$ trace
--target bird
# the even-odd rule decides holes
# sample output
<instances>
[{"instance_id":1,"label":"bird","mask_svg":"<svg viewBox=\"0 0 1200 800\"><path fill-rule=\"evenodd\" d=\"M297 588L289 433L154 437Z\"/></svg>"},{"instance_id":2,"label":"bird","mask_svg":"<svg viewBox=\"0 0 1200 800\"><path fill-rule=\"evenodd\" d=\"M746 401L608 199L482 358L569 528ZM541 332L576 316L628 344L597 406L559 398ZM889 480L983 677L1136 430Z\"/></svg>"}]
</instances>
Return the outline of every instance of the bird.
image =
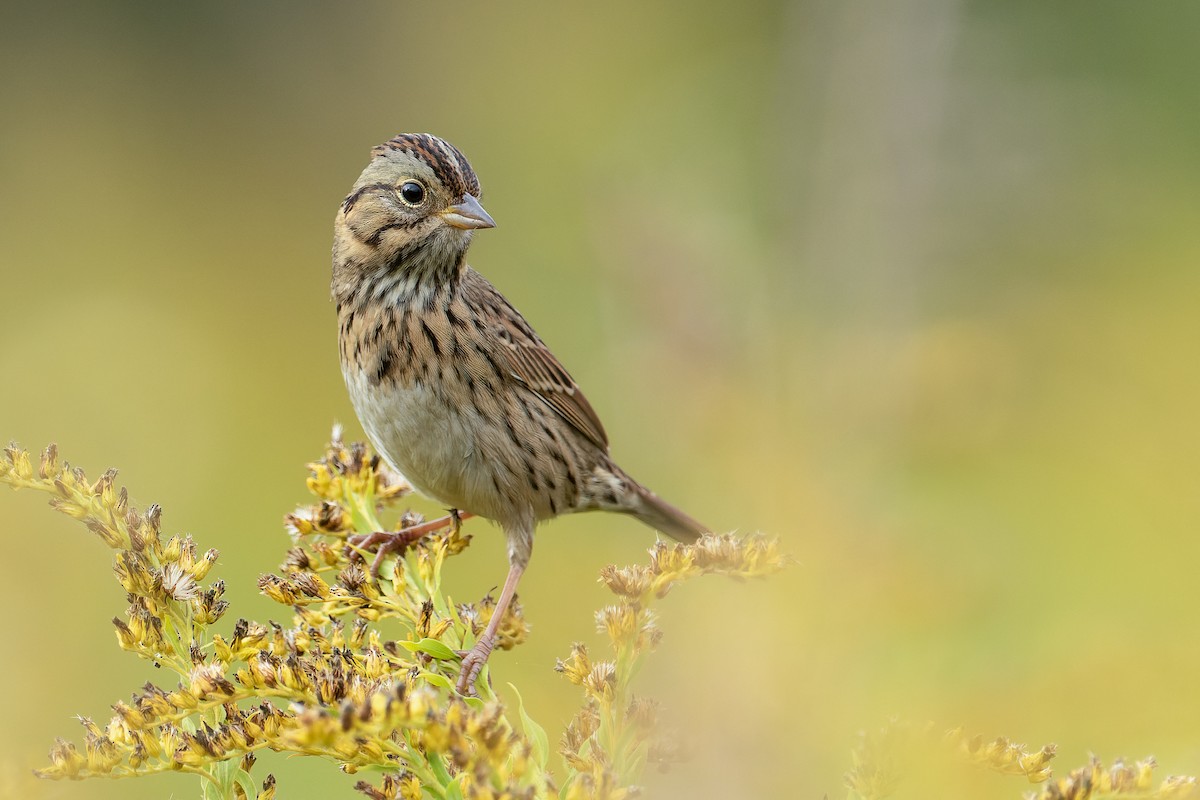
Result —
<instances>
[{"instance_id":1,"label":"bird","mask_svg":"<svg viewBox=\"0 0 1200 800\"><path fill-rule=\"evenodd\" d=\"M353 408L374 448L417 492L458 514L479 516L497 522L506 536L509 569L488 626L463 659L456 687L461 694L474 694L476 681L496 642L497 630L531 558L536 525L567 513L598 510L627 514L679 542L693 542L711 530L644 487L613 462L605 427L576 382L522 315L485 277L466 264L466 255L474 233L496 226L481 204L480 182L464 154L449 142L428 133L403 133L372 149L370 160L335 214L331 291L338 317L340 364ZM373 533L364 543L395 551L413 542L411 530Z\"/></svg>"}]
</instances>

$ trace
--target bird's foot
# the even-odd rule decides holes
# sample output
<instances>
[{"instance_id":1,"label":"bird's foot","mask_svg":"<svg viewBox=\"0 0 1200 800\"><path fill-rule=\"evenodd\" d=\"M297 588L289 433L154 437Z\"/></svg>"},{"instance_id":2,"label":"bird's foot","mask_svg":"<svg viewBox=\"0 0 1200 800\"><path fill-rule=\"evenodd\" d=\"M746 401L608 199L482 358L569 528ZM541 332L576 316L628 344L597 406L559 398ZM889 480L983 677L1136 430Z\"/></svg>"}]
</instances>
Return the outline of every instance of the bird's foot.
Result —
<instances>
[{"instance_id":1,"label":"bird's foot","mask_svg":"<svg viewBox=\"0 0 1200 800\"><path fill-rule=\"evenodd\" d=\"M476 695L475 683L483 667L486 663L494 647L494 639L485 635L462 657L461 670L457 683L458 692L465 696L472 696Z\"/></svg>"},{"instance_id":2,"label":"bird's foot","mask_svg":"<svg viewBox=\"0 0 1200 800\"><path fill-rule=\"evenodd\" d=\"M452 510L447 516L404 528L399 531L378 531L367 534L358 534L347 537L347 543L351 548L359 550L369 550L376 547L376 554L372 562L370 575L378 575L383 559L392 553L401 554L408 548L427 535L450 525L459 525L463 519L472 515Z\"/></svg>"}]
</instances>

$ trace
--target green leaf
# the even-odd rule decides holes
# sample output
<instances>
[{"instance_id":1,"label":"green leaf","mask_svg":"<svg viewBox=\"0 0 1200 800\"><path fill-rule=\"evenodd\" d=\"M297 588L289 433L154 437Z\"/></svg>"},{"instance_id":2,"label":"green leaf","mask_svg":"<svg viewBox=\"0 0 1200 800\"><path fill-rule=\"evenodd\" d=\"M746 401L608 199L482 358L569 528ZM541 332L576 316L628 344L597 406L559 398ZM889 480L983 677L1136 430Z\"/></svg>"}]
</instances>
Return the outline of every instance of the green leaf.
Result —
<instances>
[{"instance_id":1,"label":"green leaf","mask_svg":"<svg viewBox=\"0 0 1200 800\"><path fill-rule=\"evenodd\" d=\"M421 651L438 660L453 660L459 657L452 649L442 642L436 639L430 638L424 638L417 642L405 641L398 643L403 647L411 652Z\"/></svg>"},{"instance_id":2,"label":"green leaf","mask_svg":"<svg viewBox=\"0 0 1200 800\"><path fill-rule=\"evenodd\" d=\"M239 769L234 777L235 783L239 785L245 793L247 798L251 800L257 797L258 791L249 773L244 770Z\"/></svg>"},{"instance_id":3,"label":"green leaf","mask_svg":"<svg viewBox=\"0 0 1200 800\"><path fill-rule=\"evenodd\" d=\"M457 783L453 781L447 770L442 758L438 753L430 753L428 756L428 762L437 782L437 785L447 790L446 797L450 797L461 798L461 791L458 791L458 787Z\"/></svg>"},{"instance_id":4,"label":"green leaf","mask_svg":"<svg viewBox=\"0 0 1200 800\"><path fill-rule=\"evenodd\" d=\"M445 689L450 691L454 691L454 687L448 678L440 674L427 671L423 671L419 673L418 677L422 678L428 683L434 686Z\"/></svg>"},{"instance_id":5,"label":"green leaf","mask_svg":"<svg viewBox=\"0 0 1200 800\"><path fill-rule=\"evenodd\" d=\"M529 716L525 710L522 696L514 684L508 683L518 699L518 709L524 733L533 743L533 756L536 763L545 770L547 764L549 749L548 737L544 729Z\"/></svg>"}]
</instances>

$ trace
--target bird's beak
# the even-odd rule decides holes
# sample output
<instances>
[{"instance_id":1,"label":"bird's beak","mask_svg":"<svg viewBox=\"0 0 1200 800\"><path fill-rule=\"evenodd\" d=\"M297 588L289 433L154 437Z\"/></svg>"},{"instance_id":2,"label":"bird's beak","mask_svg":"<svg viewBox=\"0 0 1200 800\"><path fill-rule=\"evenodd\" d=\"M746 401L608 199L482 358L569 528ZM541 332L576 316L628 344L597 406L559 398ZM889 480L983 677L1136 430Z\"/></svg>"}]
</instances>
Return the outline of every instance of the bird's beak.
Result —
<instances>
[{"instance_id":1,"label":"bird's beak","mask_svg":"<svg viewBox=\"0 0 1200 800\"><path fill-rule=\"evenodd\" d=\"M461 202L448 208L439 214L445 223L453 227L466 230L488 228L495 227L495 223L483 208L476 197L465 193Z\"/></svg>"}]
</instances>

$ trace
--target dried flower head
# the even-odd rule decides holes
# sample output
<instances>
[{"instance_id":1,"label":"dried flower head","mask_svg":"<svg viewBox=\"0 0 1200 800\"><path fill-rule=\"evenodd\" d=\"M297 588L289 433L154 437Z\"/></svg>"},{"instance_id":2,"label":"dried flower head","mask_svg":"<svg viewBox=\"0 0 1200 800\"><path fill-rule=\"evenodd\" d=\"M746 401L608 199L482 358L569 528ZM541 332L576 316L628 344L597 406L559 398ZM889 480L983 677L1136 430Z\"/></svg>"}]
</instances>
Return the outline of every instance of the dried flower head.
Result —
<instances>
[{"instance_id":1,"label":"dried flower head","mask_svg":"<svg viewBox=\"0 0 1200 800\"><path fill-rule=\"evenodd\" d=\"M760 537L740 538L732 535L706 536L693 544L657 543L650 551L650 564L619 568L611 565L601 570L600 579L615 595L615 602L596 612L597 630L606 636L614 657L599 661L591 659L584 644L574 644L568 657L558 661L555 669L584 690L585 704L569 726L560 744L560 751L569 768L564 791L566 797L599 800L637 796L638 788L625 778L630 766L653 762L664 768L681 758L682 750L674 740L661 735L656 724L661 712L654 701L632 694L628 684L643 658L655 650L662 637L652 604L664 597L674 585L702 574L722 574L737 578L761 577L776 572L788 563L775 541Z\"/></svg>"},{"instance_id":2,"label":"dried flower head","mask_svg":"<svg viewBox=\"0 0 1200 800\"><path fill-rule=\"evenodd\" d=\"M259 623L240 618L225 633L214 630L228 609L222 580L207 581L220 556L214 549L202 553L190 535L162 536L159 506L138 513L111 469L94 481L62 460L54 446L46 448L35 468L27 452L11 444L0 462L0 480L15 488L46 492L55 508L79 520L114 551L114 573L128 601L124 616L113 619L119 646L168 670L175 683L145 684L127 701L116 703L105 726L82 717L82 745L58 739L39 775L48 778L129 777L179 770L202 776L206 797L271 799L276 795L276 779L251 780L258 749L328 758L349 774L372 768L382 776L354 787L369 798L461 797L534 800L555 791L547 762L550 750L545 733L519 706L517 721L489 689L479 698L460 698L453 689L461 651L471 646L496 610L490 595L474 603L451 603L440 587L445 562L465 549L471 538L457 525L427 536L385 564L381 580L370 574L346 537L385 529L378 515L412 490L363 444L345 444L336 429L323 457L309 465L307 484L318 500L284 517L290 544L279 573L260 576L259 591L279 604L287 622ZM674 761L679 748L657 735L658 705L631 693L628 684L639 660L662 638L649 605L680 581L707 572L742 577L766 574L784 564L774 545L766 540L711 537L691 546L655 546L650 565L605 569L601 578L615 590L616 602L597 613L596 622L613 647L613 657L593 662L580 644L558 668L585 692L585 703L561 741L568 772L562 797L619 799L639 796L635 781L645 764ZM513 602L501 623L499 648L520 646L528 634L520 605ZM401 530L421 523L420 516L406 512L398 519Z\"/></svg>"}]
</instances>

